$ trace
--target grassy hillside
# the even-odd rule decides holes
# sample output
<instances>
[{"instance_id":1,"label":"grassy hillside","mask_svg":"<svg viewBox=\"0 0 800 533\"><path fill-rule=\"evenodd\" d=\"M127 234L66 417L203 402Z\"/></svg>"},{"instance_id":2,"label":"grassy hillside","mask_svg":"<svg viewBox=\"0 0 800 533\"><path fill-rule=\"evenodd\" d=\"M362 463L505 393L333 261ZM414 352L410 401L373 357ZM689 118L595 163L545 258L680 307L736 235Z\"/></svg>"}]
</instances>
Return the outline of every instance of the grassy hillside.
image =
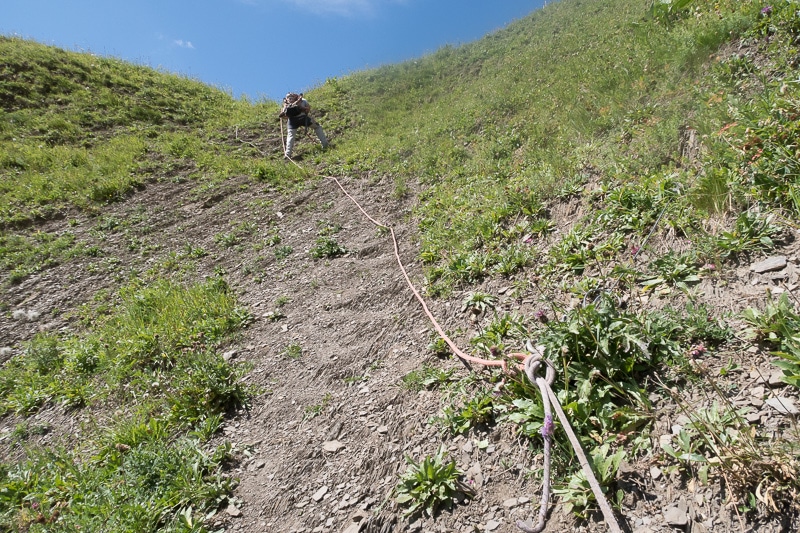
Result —
<instances>
[{"instance_id":1,"label":"grassy hillside","mask_svg":"<svg viewBox=\"0 0 800 533\"><path fill-rule=\"evenodd\" d=\"M0 41L0 54L4 59L0 72L2 112L0 116L0 169L4 177L0 207L0 223L7 227L50 217L71 207L90 208L119 199L147 181L172 177L186 168L185 177L221 179L240 173L252 172L253 158L242 157L235 152L243 147L218 142L232 136L234 124L243 127L261 123L274 104L254 104L235 100L225 93L192 80L92 55L71 53L4 36Z\"/></svg>"},{"instance_id":2,"label":"grassy hillside","mask_svg":"<svg viewBox=\"0 0 800 533\"><path fill-rule=\"evenodd\" d=\"M647 16L649 1L601 3L567 2L556 4L483 40L457 49L445 49L420 60L352 76L321 88L321 95L348 101L362 122L337 151L342 170L378 169L394 176L402 193L405 179L419 180L426 186L422 208L423 258L433 263L451 257L508 246L499 235L519 214L536 215L536 202L581 189L592 175L618 184L650 178L655 182L681 168L681 183L693 182L680 155L682 129L692 128L710 149L715 141L713 134L725 124L736 120L731 111L759 106L752 89L740 87L739 77L755 68L748 56L738 59L714 55L720 46L758 24L762 2L709 4L695 1L690 10L660 19ZM696 206L704 210L714 199L701 194ZM770 83L781 85L782 75Z\"/></svg>"},{"instance_id":3,"label":"grassy hillside","mask_svg":"<svg viewBox=\"0 0 800 533\"><path fill-rule=\"evenodd\" d=\"M755 517L797 512L797 438L768 436L747 423L716 385L733 367L712 375L695 359L707 353L741 356L754 345L775 353L786 384L800 385L799 313L786 296L728 315L703 302L695 287L706 281L719 288L735 281L726 272L790 242L800 210L798 159L800 2L742 1L561 0L479 41L404 63L327 81L307 94L334 147L325 153L306 143L299 148L305 168L370 180L392 180L395 198L417 193L416 221L427 295L444 299L469 290L462 306L486 313L497 299L479 284L499 278L512 296L540 307L532 316L498 312L469 342L474 353L500 358L534 338L565 373L555 389L610 490L621 460L647 457L691 480L725 479L742 514ZM223 272L200 284L174 278L167 268L138 280L121 279L115 295L97 294L92 305L75 311L71 332L37 335L0 369L0 416L17 422L12 437L20 441L37 426L29 418L47 406L62 405L76 412L108 408L128 415L59 450L29 450L0 464L0 531L90 529L112 524L118 531L204 531L201 515L217 508L231 491L230 479L220 474L229 450L208 445L228 410L246 405L253 392L238 380L247 369L224 360L218 352L250 319L226 285ZM191 80L112 59L68 52L13 38L0 37L0 281L10 288L49 267L102 253L69 230L77 214L97 216L99 231L124 223L103 218L104 209L152 183L190 184L198 197L212 195L236 177L246 187L286 191L311 186L316 178L283 162L275 102L247 102ZM508 422L538 447L544 414L531 384L515 378L500 395L465 396L442 417L444 431L457 434L485 421ZM674 441L656 450L648 437L659 412L653 400L681 387L709 380L720 403L692 419ZM567 458L557 465L557 492L576 514L585 515L593 504L585 480L568 475ZM189 262L204 250L169 250L173 263ZM747 335L734 336L731 323L747 325ZM407 381L436 381L422 370Z\"/></svg>"}]
</instances>

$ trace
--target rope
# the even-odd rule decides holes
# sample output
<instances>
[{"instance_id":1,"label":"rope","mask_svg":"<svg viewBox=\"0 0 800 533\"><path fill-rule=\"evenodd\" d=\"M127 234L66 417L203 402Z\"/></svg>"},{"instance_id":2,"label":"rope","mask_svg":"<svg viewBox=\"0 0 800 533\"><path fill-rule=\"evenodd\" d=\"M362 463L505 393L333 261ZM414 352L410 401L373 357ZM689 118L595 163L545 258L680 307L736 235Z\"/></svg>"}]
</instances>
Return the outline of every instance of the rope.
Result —
<instances>
[{"instance_id":1,"label":"rope","mask_svg":"<svg viewBox=\"0 0 800 533\"><path fill-rule=\"evenodd\" d=\"M526 533L539 533L544 530L550 493L550 460L552 437L554 430L551 406L547 391L555 379L555 371L551 364L547 364L546 377L537 376L537 372L543 361L546 362L541 355L541 350L536 350L534 354L525 361L525 373L530 381L537 384L541 393L544 411L544 422L541 432L544 442L544 465L542 494L538 522L533 528L529 528L525 522L519 520L515 523L519 529Z\"/></svg>"},{"instance_id":2,"label":"rope","mask_svg":"<svg viewBox=\"0 0 800 533\"><path fill-rule=\"evenodd\" d=\"M549 497L550 448L551 440L554 429L550 407L555 410L561 424L575 452L610 531L614 533L622 533L615 516L592 470L589 462L556 395L550 386L554 380L555 370L550 362L544 359L542 353L542 347L535 348L528 343L527 347L533 354L525 361L525 373L530 381L537 384L541 393L545 414L543 427L541 431L544 438L545 447L544 454L544 467L543 492L538 524L531 529L523 521L517 521L517 527L526 533L539 533L544 529L545 523L547 501ZM537 372L543 361L548 366L545 378L538 376Z\"/></svg>"},{"instance_id":3,"label":"rope","mask_svg":"<svg viewBox=\"0 0 800 533\"><path fill-rule=\"evenodd\" d=\"M518 520L517 525L524 533L540 533L545 527L550 488L550 450L554 427L550 407L554 409L573 447L611 533L622 533L611 508L593 472L580 443L572 428L555 394L550 386L554 381L555 369L543 358L542 349L534 349L529 342L527 348L532 353L512 353L508 356L510 360L521 361L514 364L514 368L524 371L529 380L537 385L541 393L545 414L544 424L542 430L545 446L545 466L542 498L538 524L533 528L528 528L524 522ZM462 351L446 334L413 284L400 257L399 246L393 228L374 219L345 188L337 177L319 174L314 175L333 181L346 197L350 199L366 218L376 226L389 231L392 239L396 261L409 287L437 332L461 361L469 368L468 362L490 367L499 367L505 372L509 372L506 360L489 360L469 355ZM543 361L548 365L545 378L538 377L536 373ZM292 163L303 172L308 172L295 161L289 158Z\"/></svg>"}]
</instances>

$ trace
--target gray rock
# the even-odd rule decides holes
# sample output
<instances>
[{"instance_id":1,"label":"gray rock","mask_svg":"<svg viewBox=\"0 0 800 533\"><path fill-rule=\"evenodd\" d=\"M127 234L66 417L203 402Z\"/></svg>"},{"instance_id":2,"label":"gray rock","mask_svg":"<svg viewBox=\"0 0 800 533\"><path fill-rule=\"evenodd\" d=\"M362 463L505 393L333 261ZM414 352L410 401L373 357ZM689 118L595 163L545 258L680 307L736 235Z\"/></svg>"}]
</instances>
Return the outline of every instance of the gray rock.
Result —
<instances>
[{"instance_id":1,"label":"gray rock","mask_svg":"<svg viewBox=\"0 0 800 533\"><path fill-rule=\"evenodd\" d=\"M249 464L248 463L247 469L249 472L253 472L264 467L266 463L262 460L257 460L259 461L254 461Z\"/></svg>"},{"instance_id":2,"label":"gray rock","mask_svg":"<svg viewBox=\"0 0 800 533\"><path fill-rule=\"evenodd\" d=\"M686 510L684 510L676 506L677 507L671 507L664 511L663 515L665 520L670 526L682 528L686 526L689 522L689 516Z\"/></svg>"},{"instance_id":3,"label":"gray rock","mask_svg":"<svg viewBox=\"0 0 800 533\"><path fill-rule=\"evenodd\" d=\"M489 520L486 525L485 527L485 531L489 532L495 530L499 528L501 524L502 523L496 520Z\"/></svg>"},{"instance_id":4,"label":"gray rock","mask_svg":"<svg viewBox=\"0 0 800 533\"><path fill-rule=\"evenodd\" d=\"M748 422L752 424L756 424L760 423L761 417L762 416L760 412L753 412L746 414L745 417Z\"/></svg>"},{"instance_id":5,"label":"gray rock","mask_svg":"<svg viewBox=\"0 0 800 533\"><path fill-rule=\"evenodd\" d=\"M230 516L235 518L236 517L240 517L242 514L240 510L234 505L233 504L229 504L225 510L226 513Z\"/></svg>"},{"instance_id":6,"label":"gray rock","mask_svg":"<svg viewBox=\"0 0 800 533\"><path fill-rule=\"evenodd\" d=\"M12 319L20 321L29 321L33 322L39 319L41 313L34 309L30 309L26 310L24 309L18 309L12 312Z\"/></svg>"},{"instance_id":7,"label":"gray rock","mask_svg":"<svg viewBox=\"0 0 800 533\"><path fill-rule=\"evenodd\" d=\"M768 380L768 385L773 388L786 386L786 383L782 379L784 375L782 371L778 370L771 373Z\"/></svg>"},{"instance_id":8,"label":"gray rock","mask_svg":"<svg viewBox=\"0 0 800 533\"><path fill-rule=\"evenodd\" d=\"M465 478L469 481L471 480L473 483L469 485L471 485L474 490L479 490L482 488L484 479L480 463L476 462L469 468L465 474Z\"/></svg>"},{"instance_id":9,"label":"gray rock","mask_svg":"<svg viewBox=\"0 0 800 533\"><path fill-rule=\"evenodd\" d=\"M766 404L778 411L780 413L785 415L796 416L800 413L792 398L783 397L773 398L766 399Z\"/></svg>"},{"instance_id":10,"label":"gray rock","mask_svg":"<svg viewBox=\"0 0 800 533\"><path fill-rule=\"evenodd\" d=\"M518 498L512 498L505 500L503 503L503 507L507 508L508 509L516 507L520 504Z\"/></svg>"},{"instance_id":11,"label":"gray rock","mask_svg":"<svg viewBox=\"0 0 800 533\"><path fill-rule=\"evenodd\" d=\"M756 273L762 273L776 271L785 268L787 264L787 260L786 256L773 256L762 261L751 265L749 269Z\"/></svg>"},{"instance_id":12,"label":"gray rock","mask_svg":"<svg viewBox=\"0 0 800 533\"><path fill-rule=\"evenodd\" d=\"M328 487L326 486L322 486L317 492L316 491L312 497L312 499L316 502L318 502L322 500L327 493L328 491Z\"/></svg>"},{"instance_id":13,"label":"gray rock","mask_svg":"<svg viewBox=\"0 0 800 533\"><path fill-rule=\"evenodd\" d=\"M323 444L323 450L330 453L335 453L345 447L345 445L339 441L333 440L335 441L328 441Z\"/></svg>"},{"instance_id":14,"label":"gray rock","mask_svg":"<svg viewBox=\"0 0 800 533\"><path fill-rule=\"evenodd\" d=\"M661 477L662 473L662 470L658 467L653 465L650 469L650 473L651 477L653 480L657 480Z\"/></svg>"}]
</instances>

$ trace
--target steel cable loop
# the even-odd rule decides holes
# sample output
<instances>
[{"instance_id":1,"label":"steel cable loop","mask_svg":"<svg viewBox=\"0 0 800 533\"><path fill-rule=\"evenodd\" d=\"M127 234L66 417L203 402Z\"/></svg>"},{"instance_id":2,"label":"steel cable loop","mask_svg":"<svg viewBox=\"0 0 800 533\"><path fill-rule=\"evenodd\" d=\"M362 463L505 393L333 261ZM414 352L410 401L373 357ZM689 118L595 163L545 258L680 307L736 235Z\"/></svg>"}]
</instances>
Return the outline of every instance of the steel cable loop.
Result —
<instances>
[{"instance_id":1,"label":"steel cable loop","mask_svg":"<svg viewBox=\"0 0 800 533\"><path fill-rule=\"evenodd\" d=\"M542 505L539 515L539 523L533 528L528 528L524 522L518 521L517 526L526 533L539 533L544 529L550 488L549 478L550 448L554 429L552 415L549 409L554 409L573 447L606 521L612 533L622 533L611 508L605 497L577 438L555 394L550 386L554 382L555 368L543 356L543 348L539 347L533 348L529 342L527 348L531 353L512 353L507 356L510 360L522 361L514 365L515 369L524 371L532 383L536 383L542 395L545 412L545 422L542 429L545 445L545 466ZM375 225L388 230L392 238L396 260L407 284L439 335L448 345L456 356L469 368L467 361L489 367L500 367L504 372L508 372L508 366L505 360L489 360L469 355L459 349L444 331L428 308L424 300L413 284L401 260L398 243L393 228L379 222L370 216L353 196L352 197L336 177L308 172L290 157L289 160L300 170L335 182L340 189L357 207L367 219ZM544 379L536 373L543 363L548 367Z\"/></svg>"}]
</instances>

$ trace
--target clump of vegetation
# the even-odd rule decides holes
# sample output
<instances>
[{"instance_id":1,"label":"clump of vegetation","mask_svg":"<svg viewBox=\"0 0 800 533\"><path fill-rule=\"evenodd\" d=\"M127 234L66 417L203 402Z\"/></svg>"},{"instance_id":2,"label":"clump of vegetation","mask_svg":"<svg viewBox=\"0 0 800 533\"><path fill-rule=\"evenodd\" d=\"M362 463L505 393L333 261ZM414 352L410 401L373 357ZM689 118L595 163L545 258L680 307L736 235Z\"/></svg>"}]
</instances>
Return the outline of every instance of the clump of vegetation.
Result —
<instances>
[{"instance_id":1,"label":"clump of vegetation","mask_svg":"<svg viewBox=\"0 0 800 533\"><path fill-rule=\"evenodd\" d=\"M780 357L772 362L783 370L783 380L792 386L800 387L800 338L797 333L800 329L800 316L786 294L782 293L778 299L768 301L764 310L748 308L743 311L743 318L750 326L748 332L754 340L767 343L775 349L773 353Z\"/></svg>"},{"instance_id":2,"label":"clump of vegetation","mask_svg":"<svg viewBox=\"0 0 800 533\"><path fill-rule=\"evenodd\" d=\"M339 257L346 254L349 251L332 238L327 236L322 236L316 239L315 245L311 248L309 253L313 258L318 259L328 258L327 259Z\"/></svg>"},{"instance_id":3,"label":"clump of vegetation","mask_svg":"<svg viewBox=\"0 0 800 533\"><path fill-rule=\"evenodd\" d=\"M427 365L423 365L420 369L412 371L402 377L403 386L412 391L419 391L425 389L432 389L449 382L454 379L454 371L451 369L440 369Z\"/></svg>"},{"instance_id":4,"label":"clump of vegetation","mask_svg":"<svg viewBox=\"0 0 800 533\"><path fill-rule=\"evenodd\" d=\"M424 512L429 516L434 516L437 510L442 506L450 506L458 493L469 495L470 491L459 482L460 473L453 460L447 461L444 448L440 447L435 456L427 456L420 462L416 462L406 455L406 460L409 466L401 476L400 481L395 490L397 503L407 507L405 514L411 516Z\"/></svg>"},{"instance_id":5,"label":"clump of vegetation","mask_svg":"<svg viewBox=\"0 0 800 533\"><path fill-rule=\"evenodd\" d=\"M303 354L302 346L299 343L293 342L290 343L284 348L283 353L287 358L295 360L301 358Z\"/></svg>"}]
</instances>

